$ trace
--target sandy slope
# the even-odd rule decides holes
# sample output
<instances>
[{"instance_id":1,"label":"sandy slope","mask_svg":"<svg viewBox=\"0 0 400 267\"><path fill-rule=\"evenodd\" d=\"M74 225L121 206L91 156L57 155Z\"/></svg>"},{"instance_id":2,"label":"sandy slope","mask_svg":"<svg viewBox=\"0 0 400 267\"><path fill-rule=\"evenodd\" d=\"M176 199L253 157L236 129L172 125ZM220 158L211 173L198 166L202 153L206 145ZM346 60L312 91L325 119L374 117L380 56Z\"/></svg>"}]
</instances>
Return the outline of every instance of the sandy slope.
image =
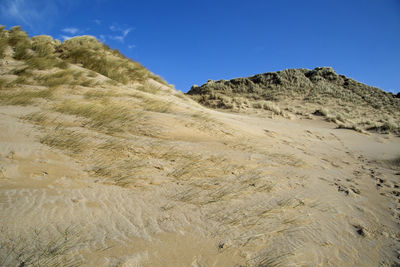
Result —
<instances>
[{"instance_id":1,"label":"sandy slope","mask_svg":"<svg viewBox=\"0 0 400 267\"><path fill-rule=\"evenodd\" d=\"M141 184L118 186L100 180L90 172L89 161L39 143L45 132L18 118L35 110L29 107L2 106L0 110L0 222L4 235L29 239L34 229L39 229L48 240L58 231L71 226L79 237L73 250L86 266L357 266L389 266L399 261L400 243L399 219L400 213L400 169L389 162L400 154L400 139L392 136L359 133L347 130L334 129L334 125L318 119L308 120L267 119L260 115L230 114L182 105L180 114L155 114L150 120L160 131L157 144L151 147L151 153L164 149L166 153L176 153L176 158L165 160L147 158L154 168L139 172ZM212 124L203 124L203 117L198 117L198 124L186 118L184 112L201 112ZM186 155L188 160L179 161L179 155ZM114 162L110 157L105 159L110 165Z\"/></svg>"}]
</instances>

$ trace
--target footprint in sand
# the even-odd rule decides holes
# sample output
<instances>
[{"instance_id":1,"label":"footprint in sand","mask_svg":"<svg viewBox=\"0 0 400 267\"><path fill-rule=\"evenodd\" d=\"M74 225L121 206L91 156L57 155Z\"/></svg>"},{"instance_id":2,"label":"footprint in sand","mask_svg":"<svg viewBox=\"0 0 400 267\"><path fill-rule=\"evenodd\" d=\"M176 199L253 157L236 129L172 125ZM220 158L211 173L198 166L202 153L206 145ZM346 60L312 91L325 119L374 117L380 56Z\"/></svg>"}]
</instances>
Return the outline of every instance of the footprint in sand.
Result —
<instances>
[{"instance_id":1,"label":"footprint in sand","mask_svg":"<svg viewBox=\"0 0 400 267\"><path fill-rule=\"evenodd\" d=\"M336 187L337 185L338 191L338 192L342 192L343 193L347 196L351 193L357 194L358 195L360 194L360 190L359 189L354 187L355 186L350 186L349 188L341 184L335 183Z\"/></svg>"},{"instance_id":2,"label":"footprint in sand","mask_svg":"<svg viewBox=\"0 0 400 267\"><path fill-rule=\"evenodd\" d=\"M360 225L353 225L353 226L355 229L357 234L363 237L367 236L366 235L366 232L364 227Z\"/></svg>"}]
</instances>

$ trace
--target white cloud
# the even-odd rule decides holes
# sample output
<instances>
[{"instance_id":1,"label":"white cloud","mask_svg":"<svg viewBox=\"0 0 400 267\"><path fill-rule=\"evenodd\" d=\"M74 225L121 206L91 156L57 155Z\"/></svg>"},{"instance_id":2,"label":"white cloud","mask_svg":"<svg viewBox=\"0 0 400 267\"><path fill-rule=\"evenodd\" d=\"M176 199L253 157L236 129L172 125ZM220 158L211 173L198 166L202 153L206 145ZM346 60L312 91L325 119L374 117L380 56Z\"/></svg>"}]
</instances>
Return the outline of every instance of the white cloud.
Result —
<instances>
[{"instance_id":1,"label":"white cloud","mask_svg":"<svg viewBox=\"0 0 400 267\"><path fill-rule=\"evenodd\" d=\"M76 28L71 27L67 27L67 28L62 29L63 32L71 34L76 34L79 30Z\"/></svg>"},{"instance_id":2,"label":"white cloud","mask_svg":"<svg viewBox=\"0 0 400 267\"><path fill-rule=\"evenodd\" d=\"M98 25L102 24L101 23L101 20L97 19L96 19L92 21Z\"/></svg>"},{"instance_id":3,"label":"white cloud","mask_svg":"<svg viewBox=\"0 0 400 267\"><path fill-rule=\"evenodd\" d=\"M136 45L132 44L127 46L129 47L127 48L131 49L136 48Z\"/></svg>"},{"instance_id":4,"label":"white cloud","mask_svg":"<svg viewBox=\"0 0 400 267\"><path fill-rule=\"evenodd\" d=\"M62 35L60 36L62 40L63 38L63 41L73 38L75 36L71 36Z\"/></svg>"}]
</instances>

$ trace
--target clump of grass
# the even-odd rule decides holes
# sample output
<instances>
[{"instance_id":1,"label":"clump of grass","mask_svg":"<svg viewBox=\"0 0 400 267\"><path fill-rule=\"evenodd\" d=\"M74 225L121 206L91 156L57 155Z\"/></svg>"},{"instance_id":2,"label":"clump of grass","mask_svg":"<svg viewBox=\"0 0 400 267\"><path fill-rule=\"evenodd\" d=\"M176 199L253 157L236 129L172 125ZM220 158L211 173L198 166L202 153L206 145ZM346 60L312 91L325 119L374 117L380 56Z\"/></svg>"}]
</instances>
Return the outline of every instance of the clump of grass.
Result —
<instances>
[{"instance_id":1,"label":"clump of grass","mask_svg":"<svg viewBox=\"0 0 400 267\"><path fill-rule=\"evenodd\" d=\"M320 108L314 111L316 112L312 113L317 116L322 116L327 117L329 115L329 111L327 109L323 108Z\"/></svg>"},{"instance_id":2,"label":"clump of grass","mask_svg":"<svg viewBox=\"0 0 400 267\"><path fill-rule=\"evenodd\" d=\"M158 100L150 99L144 99L144 110L149 111L162 113L166 113L170 111L171 109L171 103L167 102L167 103L162 102Z\"/></svg>"},{"instance_id":3,"label":"clump of grass","mask_svg":"<svg viewBox=\"0 0 400 267\"><path fill-rule=\"evenodd\" d=\"M176 91L174 95L175 96L181 99L186 101L189 100L189 97L188 97L180 91Z\"/></svg>"},{"instance_id":4,"label":"clump of grass","mask_svg":"<svg viewBox=\"0 0 400 267\"><path fill-rule=\"evenodd\" d=\"M8 34L6 30L5 31L5 26L1 26L0 24L0 58L4 58L5 52L8 46L7 34Z\"/></svg>"},{"instance_id":5,"label":"clump of grass","mask_svg":"<svg viewBox=\"0 0 400 267\"><path fill-rule=\"evenodd\" d=\"M43 75L37 78L40 85L51 87L56 87L64 85L68 85L75 86L77 85L88 86L92 85L94 83L92 81L83 77L83 72L78 70L69 69L63 70L57 72Z\"/></svg>"},{"instance_id":6,"label":"clump of grass","mask_svg":"<svg viewBox=\"0 0 400 267\"><path fill-rule=\"evenodd\" d=\"M153 94L155 94L160 91L161 86L157 86L151 83L147 82L145 82L145 83L137 87L136 89L141 91L146 92Z\"/></svg>"},{"instance_id":7,"label":"clump of grass","mask_svg":"<svg viewBox=\"0 0 400 267\"><path fill-rule=\"evenodd\" d=\"M26 120L33 122L37 124L44 124L47 120L48 122L48 116L43 112L34 112L29 114L28 114L24 116L20 117L21 119Z\"/></svg>"},{"instance_id":8,"label":"clump of grass","mask_svg":"<svg viewBox=\"0 0 400 267\"><path fill-rule=\"evenodd\" d=\"M1 79L0 77L0 89L6 88L7 87L9 83L6 79Z\"/></svg>"},{"instance_id":9,"label":"clump of grass","mask_svg":"<svg viewBox=\"0 0 400 267\"><path fill-rule=\"evenodd\" d=\"M341 122L345 122L345 120L342 114L338 113L340 114L337 114L335 118L336 120Z\"/></svg>"},{"instance_id":10,"label":"clump of grass","mask_svg":"<svg viewBox=\"0 0 400 267\"><path fill-rule=\"evenodd\" d=\"M376 125L368 128L367 130L372 131L374 131L380 133L387 134L391 132L398 132L399 130L399 128L395 123L387 121L380 125Z\"/></svg>"},{"instance_id":11,"label":"clump of grass","mask_svg":"<svg viewBox=\"0 0 400 267\"><path fill-rule=\"evenodd\" d=\"M47 57L54 56L55 49L55 45L52 36L40 35L32 37L32 50L35 51L37 56L40 57Z\"/></svg>"},{"instance_id":12,"label":"clump of grass","mask_svg":"<svg viewBox=\"0 0 400 267\"><path fill-rule=\"evenodd\" d=\"M357 132L364 133L363 129L354 124L344 124L340 123L339 125L338 123L337 129L346 129L353 130Z\"/></svg>"},{"instance_id":13,"label":"clump of grass","mask_svg":"<svg viewBox=\"0 0 400 267\"><path fill-rule=\"evenodd\" d=\"M20 26L15 26L8 31L8 44L13 47L14 51L14 58L18 60L25 59L29 57L30 56L31 40L26 33L22 30Z\"/></svg>"},{"instance_id":14,"label":"clump of grass","mask_svg":"<svg viewBox=\"0 0 400 267\"><path fill-rule=\"evenodd\" d=\"M140 178L142 168L146 167L147 164L142 160L135 159L129 158L131 159L120 160L120 159L110 164L106 162L97 162L97 165L92 168L93 173L97 176L106 178L113 182L119 186L125 186L131 183L133 183Z\"/></svg>"},{"instance_id":15,"label":"clump of grass","mask_svg":"<svg viewBox=\"0 0 400 267\"><path fill-rule=\"evenodd\" d=\"M263 108L266 110L272 111L274 114L279 115L283 115L283 113L278 106L274 103L270 101L265 101L263 105Z\"/></svg>"},{"instance_id":16,"label":"clump of grass","mask_svg":"<svg viewBox=\"0 0 400 267\"><path fill-rule=\"evenodd\" d=\"M87 137L75 131L69 130L59 126L58 126L41 138L40 141L43 144L59 149L72 151L74 153L79 153L84 150L87 146Z\"/></svg>"},{"instance_id":17,"label":"clump of grass","mask_svg":"<svg viewBox=\"0 0 400 267\"><path fill-rule=\"evenodd\" d=\"M33 230L29 235L12 236L3 229L0 232L0 266L16 266L20 267L27 266L46 266L50 267L61 266L80 266L82 263L82 259L75 254L75 251L82 248L84 242L77 232L73 228L69 227L49 236L37 230Z\"/></svg>"},{"instance_id":18,"label":"clump of grass","mask_svg":"<svg viewBox=\"0 0 400 267\"><path fill-rule=\"evenodd\" d=\"M110 132L117 132L122 131L128 127L130 127L141 117L141 113L132 113L126 108L110 103L105 104L91 103L84 103L73 101L66 101L53 107L55 108L53 110L63 113L77 116L85 118L89 120L88 125L95 128L109 131Z\"/></svg>"},{"instance_id":19,"label":"clump of grass","mask_svg":"<svg viewBox=\"0 0 400 267\"><path fill-rule=\"evenodd\" d=\"M87 99L92 99L92 98L96 99L97 98L102 99L106 99L104 98L115 96L119 96L119 94L114 93L107 91L95 90L91 90L84 93L84 97Z\"/></svg>"},{"instance_id":20,"label":"clump of grass","mask_svg":"<svg viewBox=\"0 0 400 267\"><path fill-rule=\"evenodd\" d=\"M282 116L286 117L290 117L285 112L281 110L279 106L273 102L269 101L259 101L252 103L252 107L258 109L263 109L269 111L271 111L273 114Z\"/></svg>"},{"instance_id":21,"label":"clump of grass","mask_svg":"<svg viewBox=\"0 0 400 267\"><path fill-rule=\"evenodd\" d=\"M63 65L61 61L56 59L55 57L31 57L25 60L26 63L30 69L34 69L43 70L50 69L57 66L61 66L63 69Z\"/></svg>"},{"instance_id":22,"label":"clump of grass","mask_svg":"<svg viewBox=\"0 0 400 267\"><path fill-rule=\"evenodd\" d=\"M36 99L37 98L42 98L47 99L51 98L53 93L52 90L48 89L43 89L45 90L29 91L23 91L15 93L1 92L0 95L0 103L7 105L28 105L33 103Z\"/></svg>"},{"instance_id":23,"label":"clump of grass","mask_svg":"<svg viewBox=\"0 0 400 267\"><path fill-rule=\"evenodd\" d=\"M26 84L28 83L28 79L27 78L23 76L18 76L20 77L17 77L16 81L15 79L13 83L18 84Z\"/></svg>"}]
</instances>

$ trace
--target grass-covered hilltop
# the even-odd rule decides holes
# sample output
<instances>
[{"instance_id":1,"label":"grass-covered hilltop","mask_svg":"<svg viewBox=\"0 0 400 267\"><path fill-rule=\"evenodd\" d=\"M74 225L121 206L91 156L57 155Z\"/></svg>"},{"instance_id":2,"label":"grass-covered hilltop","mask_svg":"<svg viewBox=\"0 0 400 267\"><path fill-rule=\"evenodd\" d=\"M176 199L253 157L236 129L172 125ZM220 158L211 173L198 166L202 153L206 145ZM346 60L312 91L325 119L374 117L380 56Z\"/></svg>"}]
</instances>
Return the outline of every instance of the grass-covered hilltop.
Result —
<instances>
[{"instance_id":1,"label":"grass-covered hilltop","mask_svg":"<svg viewBox=\"0 0 400 267\"><path fill-rule=\"evenodd\" d=\"M69 64L80 64L83 68L94 71L107 77L113 81L125 84L144 80L151 78L160 82L165 83L162 79L150 72L138 63L128 59L121 55L118 50L113 50L100 42L95 38L91 36L80 36L72 38L61 43L59 40L55 40L50 36L42 35L29 38L25 32L18 26L14 27L6 31L4 26L0 26L0 59L12 58L24 63L19 69L13 71L21 78L14 83L26 84L29 83L34 84L54 86L60 84L64 84L89 85L91 80L83 78L70 81L71 75L79 76L80 75L69 70ZM48 70L51 69L58 69L64 72L59 72L53 76L41 77L32 71L39 70ZM2 86L5 85L3 80Z\"/></svg>"},{"instance_id":2,"label":"grass-covered hilltop","mask_svg":"<svg viewBox=\"0 0 400 267\"><path fill-rule=\"evenodd\" d=\"M325 116L327 120L335 122L339 127L350 128L360 131L367 130L385 133L391 132L400 134L400 93L396 95L385 92L377 88L363 84L343 75L338 75L331 67L319 67L312 70L304 69L292 69L255 75L247 78L237 78L229 80L209 81L201 86L193 86L188 93L201 104L213 108L226 109L238 111L248 111L254 109L261 109L268 110L277 115L290 116L308 116L312 114Z\"/></svg>"},{"instance_id":3,"label":"grass-covered hilltop","mask_svg":"<svg viewBox=\"0 0 400 267\"><path fill-rule=\"evenodd\" d=\"M137 62L127 58L90 36L78 36L62 42L43 35L30 38L19 26L8 29L0 27L0 266L76 267L81 266L163 266L167 267L188 266L284 267L289 266L400 266L400 179L399 97L339 75L329 68L289 70L224 81L211 81L184 94Z\"/></svg>"}]
</instances>

